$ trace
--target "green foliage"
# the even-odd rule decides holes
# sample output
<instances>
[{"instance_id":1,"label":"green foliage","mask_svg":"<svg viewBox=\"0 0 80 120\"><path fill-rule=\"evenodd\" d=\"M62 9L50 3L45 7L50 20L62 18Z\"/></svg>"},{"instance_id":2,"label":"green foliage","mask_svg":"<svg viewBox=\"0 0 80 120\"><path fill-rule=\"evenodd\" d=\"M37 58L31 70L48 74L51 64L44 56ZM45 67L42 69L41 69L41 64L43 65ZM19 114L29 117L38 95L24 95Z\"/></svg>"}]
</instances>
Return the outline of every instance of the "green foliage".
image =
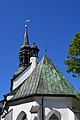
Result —
<instances>
[{"instance_id":1,"label":"green foliage","mask_svg":"<svg viewBox=\"0 0 80 120\"><path fill-rule=\"evenodd\" d=\"M75 96L79 101L80 99L80 93L78 94L76 94Z\"/></svg>"},{"instance_id":2,"label":"green foliage","mask_svg":"<svg viewBox=\"0 0 80 120\"><path fill-rule=\"evenodd\" d=\"M75 77L80 77L80 32L77 33L77 35L76 33L74 37L72 41L71 39L71 44L69 45L67 58L69 59L67 60L64 61L65 65L69 66L68 67L66 71L69 73L72 72L72 76Z\"/></svg>"}]
</instances>

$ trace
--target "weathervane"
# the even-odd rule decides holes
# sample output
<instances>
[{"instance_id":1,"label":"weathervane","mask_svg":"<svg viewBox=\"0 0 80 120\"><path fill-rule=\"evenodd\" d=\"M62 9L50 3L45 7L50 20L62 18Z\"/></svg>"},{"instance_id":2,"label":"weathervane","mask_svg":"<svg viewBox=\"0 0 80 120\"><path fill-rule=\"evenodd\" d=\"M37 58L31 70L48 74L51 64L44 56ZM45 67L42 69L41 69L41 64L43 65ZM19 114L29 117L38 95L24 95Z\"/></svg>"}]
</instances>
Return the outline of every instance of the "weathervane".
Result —
<instances>
[{"instance_id":1,"label":"weathervane","mask_svg":"<svg viewBox=\"0 0 80 120\"><path fill-rule=\"evenodd\" d=\"M30 20L28 19L25 21L26 23L25 27L27 28L28 26L28 22L30 22Z\"/></svg>"}]
</instances>

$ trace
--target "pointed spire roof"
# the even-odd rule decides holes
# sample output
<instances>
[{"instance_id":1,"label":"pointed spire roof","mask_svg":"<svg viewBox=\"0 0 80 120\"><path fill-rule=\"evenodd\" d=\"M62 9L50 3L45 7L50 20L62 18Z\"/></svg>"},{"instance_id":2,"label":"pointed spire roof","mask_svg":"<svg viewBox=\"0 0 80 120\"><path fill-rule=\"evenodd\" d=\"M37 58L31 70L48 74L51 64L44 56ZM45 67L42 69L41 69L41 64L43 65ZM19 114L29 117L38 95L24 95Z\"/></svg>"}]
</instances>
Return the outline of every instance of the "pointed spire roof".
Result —
<instances>
[{"instance_id":1,"label":"pointed spire roof","mask_svg":"<svg viewBox=\"0 0 80 120\"><path fill-rule=\"evenodd\" d=\"M24 41L23 45L28 45L29 46L28 33L28 27L29 26L25 25L25 32L24 37Z\"/></svg>"},{"instance_id":2,"label":"pointed spire roof","mask_svg":"<svg viewBox=\"0 0 80 120\"><path fill-rule=\"evenodd\" d=\"M58 94L61 95L73 95L77 93L77 92L74 88L69 82L63 75L59 70L52 62L47 56L46 53L44 56L37 66L29 77L16 89L11 93L13 93L13 97L12 100L19 98L27 97L27 96L35 94L35 95L38 94L56 95Z\"/></svg>"},{"instance_id":3,"label":"pointed spire roof","mask_svg":"<svg viewBox=\"0 0 80 120\"><path fill-rule=\"evenodd\" d=\"M25 29L24 40L23 44L20 48L19 57L19 67L21 68L20 71L22 71L22 69L23 69L29 65L30 63L30 56L31 48L29 44L28 35L28 25L25 25Z\"/></svg>"}]
</instances>

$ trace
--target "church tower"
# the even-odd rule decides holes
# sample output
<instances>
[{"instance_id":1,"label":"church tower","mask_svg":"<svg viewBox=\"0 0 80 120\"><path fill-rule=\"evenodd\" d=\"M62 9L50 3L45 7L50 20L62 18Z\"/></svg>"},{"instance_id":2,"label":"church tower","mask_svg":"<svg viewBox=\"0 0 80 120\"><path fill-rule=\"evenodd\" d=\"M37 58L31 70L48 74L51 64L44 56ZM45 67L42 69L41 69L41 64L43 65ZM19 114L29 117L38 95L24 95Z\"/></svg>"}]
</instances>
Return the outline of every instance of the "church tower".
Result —
<instances>
[{"instance_id":1,"label":"church tower","mask_svg":"<svg viewBox=\"0 0 80 120\"><path fill-rule=\"evenodd\" d=\"M28 27L29 26L25 25L25 31L24 38L24 42L22 46L20 48L19 56L19 60L20 64L19 62L19 67L23 67L24 68L28 66L30 62L30 58L31 48L29 44L28 35Z\"/></svg>"},{"instance_id":2,"label":"church tower","mask_svg":"<svg viewBox=\"0 0 80 120\"><path fill-rule=\"evenodd\" d=\"M19 82L18 82L14 80L18 78L17 77L22 73L25 72L25 71L28 67L29 71L28 69L28 74L26 76L28 77L34 69L36 66L38 62L38 55L39 49L35 43L34 42L32 46L31 47L29 43L28 32L28 25L25 25L25 29L24 38L23 44L20 48L19 57L18 56L19 60L19 67L17 71L13 74L13 78L11 80L11 91L17 87L19 86L17 85L20 85L24 80L24 79Z\"/></svg>"}]
</instances>

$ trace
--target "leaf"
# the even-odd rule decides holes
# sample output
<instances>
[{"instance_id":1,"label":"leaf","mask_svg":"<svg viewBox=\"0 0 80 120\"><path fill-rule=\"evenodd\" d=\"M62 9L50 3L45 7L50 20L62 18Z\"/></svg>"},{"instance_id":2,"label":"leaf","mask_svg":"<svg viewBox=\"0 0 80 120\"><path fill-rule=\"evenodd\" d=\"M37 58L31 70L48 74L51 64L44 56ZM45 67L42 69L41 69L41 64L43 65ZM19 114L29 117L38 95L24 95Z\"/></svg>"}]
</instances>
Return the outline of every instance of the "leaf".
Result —
<instances>
[{"instance_id":1,"label":"leaf","mask_svg":"<svg viewBox=\"0 0 80 120\"><path fill-rule=\"evenodd\" d=\"M79 78L80 76L80 32L79 32L75 34L73 39L71 40L71 44L70 44L68 49L67 60L64 61L65 65L66 65L69 67L65 70L69 73L72 72L72 76L75 77Z\"/></svg>"}]
</instances>

